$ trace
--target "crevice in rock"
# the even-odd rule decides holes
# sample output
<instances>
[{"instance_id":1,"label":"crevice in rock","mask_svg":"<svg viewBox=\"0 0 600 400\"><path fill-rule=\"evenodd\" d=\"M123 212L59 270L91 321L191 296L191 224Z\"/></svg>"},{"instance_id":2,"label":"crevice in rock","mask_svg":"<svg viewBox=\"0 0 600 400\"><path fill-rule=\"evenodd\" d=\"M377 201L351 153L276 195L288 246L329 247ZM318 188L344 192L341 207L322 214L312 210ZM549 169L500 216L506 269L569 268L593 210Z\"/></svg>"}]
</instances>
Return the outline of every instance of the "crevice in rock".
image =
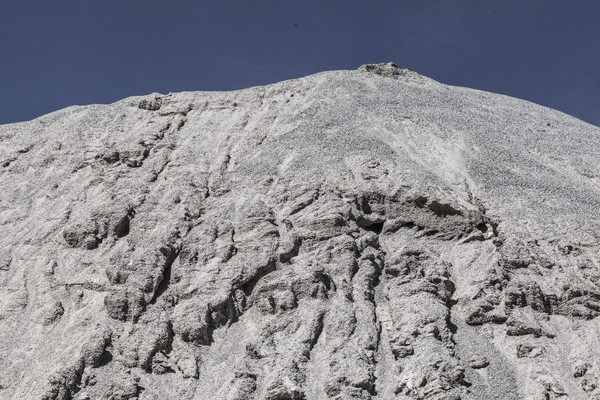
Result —
<instances>
[{"instance_id":1,"label":"crevice in rock","mask_svg":"<svg viewBox=\"0 0 600 400\"><path fill-rule=\"evenodd\" d=\"M377 396L377 378L378 350L381 343L381 331L382 327L379 318L377 310L378 306L378 297L375 293L380 289L381 279L381 275L385 267L385 253L380 244L381 234L385 220L377 220L367 223L361 218L359 218L359 227L365 231L374 233L378 236L371 241L363 251L358 255L358 259L362 258L364 254L368 254L367 249L372 249L376 253L367 255L368 258L374 257L371 260L371 265L375 270L369 275L368 286L369 295L364 299L373 305L373 310L374 322L377 332L375 339L375 343L371 343L368 350L372 351L369 362L372 368L366 381L361 382L360 387L371 396ZM370 211L370 207L366 208Z\"/></svg>"},{"instance_id":2,"label":"crevice in rock","mask_svg":"<svg viewBox=\"0 0 600 400\"><path fill-rule=\"evenodd\" d=\"M125 216L119 221L115 225L113 229L114 233L118 238L122 238L129 234L131 220L135 217L135 210L133 207L129 207Z\"/></svg>"},{"instance_id":3,"label":"crevice in rock","mask_svg":"<svg viewBox=\"0 0 600 400\"><path fill-rule=\"evenodd\" d=\"M363 223L359 225L362 228L368 231L373 232L379 236L382 232L385 220L380 222L374 222L370 224L367 224Z\"/></svg>"},{"instance_id":4,"label":"crevice in rock","mask_svg":"<svg viewBox=\"0 0 600 400\"><path fill-rule=\"evenodd\" d=\"M113 357L112 353L109 349L110 346L107 346L107 347L100 358L98 364L95 368L100 368L107 365L113 361Z\"/></svg>"},{"instance_id":5,"label":"crevice in rock","mask_svg":"<svg viewBox=\"0 0 600 400\"><path fill-rule=\"evenodd\" d=\"M294 258L298 256L300 249L302 245L302 239L298 237L296 237L295 239L294 237L293 247L288 251L280 253L279 258L281 263L291 263Z\"/></svg>"},{"instance_id":6,"label":"crevice in rock","mask_svg":"<svg viewBox=\"0 0 600 400\"><path fill-rule=\"evenodd\" d=\"M1 166L5 168L9 167L13 161L14 162L16 159L16 157L13 157L6 159L2 161Z\"/></svg>"},{"instance_id":7,"label":"crevice in rock","mask_svg":"<svg viewBox=\"0 0 600 400\"><path fill-rule=\"evenodd\" d=\"M324 272L320 271L319 271L315 273L315 278L322 282L326 290L326 293L333 289L335 292L336 288L335 285L332 279L329 275Z\"/></svg>"},{"instance_id":8,"label":"crevice in rock","mask_svg":"<svg viewBox=\"0 0 600 400\"><path fill-rule=\"evenodd\" d=\"M160 176L165 170L168 165L169 165L170 161L171 160L166 160L160 167L158 171L154 171L152 172L153 176L151 177L150 182L156 182Z\"/></svg>"},{"instance_id":9,"label":"crevice in rock","mask_svg":"<svg viewBox=\"0 0 600 400\"><path fill-rule=\"evenodd\" d=\"M317 318L316 324L316 328L312 337L309 343L308 350L309 354L308 355L308 359L312 358L311 357L311 353L314 348L317 344L321 336L324 326L324 318L326 313L324 312L320 312Z\"/></svg>"},{"instance_id":10,"label":"crevice in rock","mask_svg":"<svg viewBox=\"0 0 600 400\"><path fill-rule=\"evenodd\" d=\"M237 288L243 291L246 297L250 298L258 282L271 273L276 270L276 264L274 260L270 259L266 265L259 269L252 279L238 286Z\"/></svg>"},{"instance_id":11,"label":"crevice in rock","mask_svg":"<svg viewBox=\"0 0 600 400\"><path fill-rule=\"evenodd\" d=\"M170 254L167 257L163 271L162 275L163 275L159 285L158 286L150 303L151 304L155 304L158 299L168 290L170 283L172 266L175 261L179 255L179 250L175 250Z\"/></svg>"},{"instance_id":12,"label":"crevice in rock","mask_svg":"<svg viewBox=\"0 0 600 400\"><path fill-rule=\"evenodd\" d=\"M108 289L104 286L100 284L93 282L84 282L82 283L63 283L51 286L54 288L58 288L61 287L69 290L73 288L79 288L96 292L106 292Z\"/></svg>"},{"instance_id":13,"label":"crevice in rock","mask_svg":"<svg viewBox=\"0 0 600 400\"><path fill-rule=\"evenodd\" d=\"M375 372L379 361L377 358L379 346L381 345L381 333L382 325L377 312L378 300L376 293L382 283L381 280L381 276L382 272L385 267L385 252L382 250L378 240L376 249L380 252L380 264L373 279L372 284L373 292L372 301L374 309L375 323L377 331L376 342L374 345L373 359L372 363L374 367L371 376L372 381L369 393L373 396L377 396L377 375ZM381 231L379 227L377 234L379 235ZM383 227L383 221L380 226Z\"/></svg>"},{"instance_id":14,"label":"crevice in rock","mask_svg":"<svg viewBox=\"0 0 600 400\"><path fill-rule=\"evenodd\" d=\"M447 216L458 215L463 215L461 211L455 208L448 204L435 201L429 202L428 208L437 216L442 218Z\"/></svg>"},{"instance_id":15,"label":"crevice in rock","mask_svg":"<svg viewBox=\"0 0 600 400\"><path fill-rule=\"evenodd\" d=\"M457 325L452 322L452 309L458 302L459 301L453 299L449 299L446 303L446 305L449 311L446 319L446 323L450 331L453 335L457 333L458 328Z\"/></svg>"}]
</instances>

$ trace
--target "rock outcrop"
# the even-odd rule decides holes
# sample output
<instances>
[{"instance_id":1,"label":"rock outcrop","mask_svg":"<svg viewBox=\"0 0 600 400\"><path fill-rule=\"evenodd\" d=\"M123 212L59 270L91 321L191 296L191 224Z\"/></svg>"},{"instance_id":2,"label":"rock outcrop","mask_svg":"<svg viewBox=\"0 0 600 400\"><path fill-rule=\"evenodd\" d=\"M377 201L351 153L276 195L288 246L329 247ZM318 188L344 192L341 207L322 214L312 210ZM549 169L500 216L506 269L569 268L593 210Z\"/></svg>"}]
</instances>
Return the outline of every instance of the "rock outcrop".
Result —
<instances>
[{"instance_id":1,"label":"rock outcrop","mask_svg":"<svg viewBox=\"0 0 600 400\"><path fill-rule=\"evenodd\" d=\"M600 220L600 129L553 110L504 96L444 85L393 64L365 65L357 71L333 71L268 86L230 92L191 92L130 98L108 105L73 107L24 123L0 126L0 398L7 399L481 399L600 399Z\"/></svg>"}]
</instances>

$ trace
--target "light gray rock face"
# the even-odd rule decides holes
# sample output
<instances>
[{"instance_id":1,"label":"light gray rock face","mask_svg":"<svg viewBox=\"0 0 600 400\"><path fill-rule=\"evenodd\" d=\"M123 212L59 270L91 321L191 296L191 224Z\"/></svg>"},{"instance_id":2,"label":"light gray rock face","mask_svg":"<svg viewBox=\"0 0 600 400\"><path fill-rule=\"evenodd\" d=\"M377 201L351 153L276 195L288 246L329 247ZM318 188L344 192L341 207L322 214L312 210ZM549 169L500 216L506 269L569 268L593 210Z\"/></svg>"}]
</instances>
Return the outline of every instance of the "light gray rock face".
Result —
<instances>
[{"instance_id":1,"label":"light gray rock face","mask_svg":"<svg viewBox=\"0 0 600 400\"><path fill-rule=\"evenodd\" d=\"M357 71L337 71L235 92L194 92L131 98L112 104L69 108L29 122L0 126L0 398L5 399L553 399L600 399L600 221L600 129L558 112L509 97L445 85L390 64L363 66Z\"/></svg>"}]
</instances>

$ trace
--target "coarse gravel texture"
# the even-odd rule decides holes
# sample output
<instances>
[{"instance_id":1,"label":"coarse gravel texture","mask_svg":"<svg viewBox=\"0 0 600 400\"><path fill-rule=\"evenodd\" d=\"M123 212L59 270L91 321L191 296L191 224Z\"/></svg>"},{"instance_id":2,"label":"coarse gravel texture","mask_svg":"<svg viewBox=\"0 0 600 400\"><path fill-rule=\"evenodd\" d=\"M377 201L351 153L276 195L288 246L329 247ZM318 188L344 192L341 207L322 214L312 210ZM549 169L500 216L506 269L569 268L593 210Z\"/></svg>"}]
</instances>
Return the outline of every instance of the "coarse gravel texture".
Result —
<instances>
[{"instance_id":1,"label":"coarse gravel texture","mask_svg":"<svg viewBox=\"0 0 600 400\"><path fill-rule=\"evenodd\" d=\"M0 398L5 399L535 399L600 399L600 221L600 129L564 114L519 99L442 84L391 63L364 66L355 71L331 71L267 86L229 92L189 92L128 98L113 104L70 107L28 122L0 126Z\"/></svg>"}]
</instances>

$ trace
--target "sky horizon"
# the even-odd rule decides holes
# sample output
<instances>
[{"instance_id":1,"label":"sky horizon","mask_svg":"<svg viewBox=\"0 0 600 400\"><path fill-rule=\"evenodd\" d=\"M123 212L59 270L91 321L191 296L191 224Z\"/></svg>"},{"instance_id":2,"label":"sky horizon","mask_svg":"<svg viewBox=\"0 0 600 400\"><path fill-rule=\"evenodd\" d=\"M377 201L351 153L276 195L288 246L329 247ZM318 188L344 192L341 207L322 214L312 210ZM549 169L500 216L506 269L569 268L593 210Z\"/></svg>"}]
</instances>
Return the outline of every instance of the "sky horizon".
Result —
<instances>
[{"instance_id":1,"label":"sky horizon","mask_svg":"<svg viewBox=\"0 0 600 400\"><path fill-rule=\"evenodd\" d=\"M51 3L40 0L3 4L0 14L0 55L0 124L24 121L73 105L110 103L134 95L204 90L234 90L296 78L327 70L356 69L362 64L394 61L401 68L408 67L439 82L509 95L561 111L600 127L600 55L596 43L600 42L600 29L596 20L600 12L600 3L589 0L471 1L463 0L434 0L427 2L391 1L360 2L346 1L288 3L266 0L253 2L227 1L203 4L185 0L176 0L168 4L154 0L119 2L114 0L98 3L63 0Z\"/></svg>"}]
</instances>

